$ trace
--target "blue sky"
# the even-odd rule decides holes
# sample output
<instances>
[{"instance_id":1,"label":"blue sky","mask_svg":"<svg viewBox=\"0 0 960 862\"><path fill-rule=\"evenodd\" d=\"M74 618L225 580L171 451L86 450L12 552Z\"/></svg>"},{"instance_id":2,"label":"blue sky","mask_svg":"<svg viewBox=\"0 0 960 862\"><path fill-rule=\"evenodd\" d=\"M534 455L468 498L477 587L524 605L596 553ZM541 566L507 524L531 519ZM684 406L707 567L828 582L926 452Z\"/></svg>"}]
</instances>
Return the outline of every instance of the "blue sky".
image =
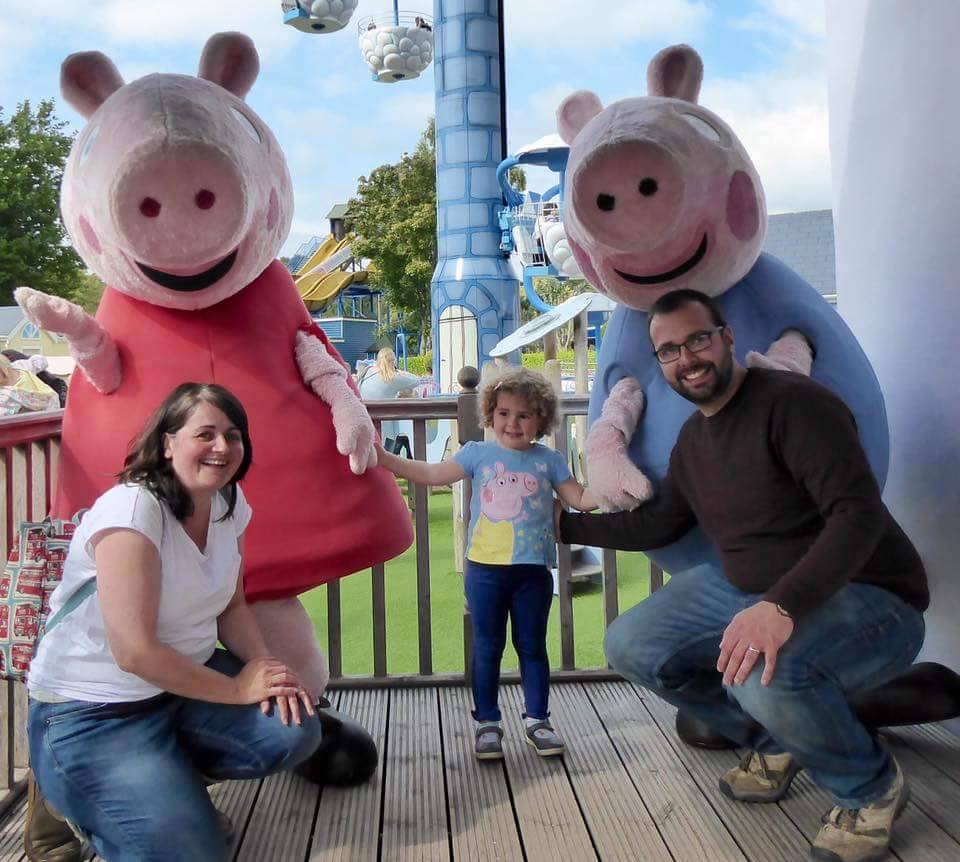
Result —
<instances>
[{"instance_id":1,"label":"blue sky","mask_svg":"<svg viewBox=\"0 0 960 862\"><path fill-rule=\"evenodd\" d=\"M83 120L59 98L59 64L72 51L97 49L111 56L127 81L154 71L194 73L205 38L219 30L241 30L253 38L261 55L261 74L246 100L273 129L287 155L295 190L296 208L291 234L282 252L289 253L309 235L327 232L326 212L355 192L357 178L411 150L433 111L433 67L416 80L387 85L373 83L360 57L354 23L358 18L392 8L391 0L361 0L353 22L337 34L310 36L283 25L279 0L236 0L232 3L186 0L139 3L128 0L81 0L58 4L5 0L0 5L0 105L7 116L22 99L57 98L59 116L79 130ZM508 142L511 150L554 130L554 112L561 99L575 89L593 89L605 103L645 92L646 64L658 49L676 42L688 42L700 52L706 68L700 102L725 117L744 141L763 179L771 213L829 207L830 198L824 10L819 0L541 0L502 0L505 8ZM432 13L432 0L402 0L401 8Z\"/></svg>"}]
</instances>

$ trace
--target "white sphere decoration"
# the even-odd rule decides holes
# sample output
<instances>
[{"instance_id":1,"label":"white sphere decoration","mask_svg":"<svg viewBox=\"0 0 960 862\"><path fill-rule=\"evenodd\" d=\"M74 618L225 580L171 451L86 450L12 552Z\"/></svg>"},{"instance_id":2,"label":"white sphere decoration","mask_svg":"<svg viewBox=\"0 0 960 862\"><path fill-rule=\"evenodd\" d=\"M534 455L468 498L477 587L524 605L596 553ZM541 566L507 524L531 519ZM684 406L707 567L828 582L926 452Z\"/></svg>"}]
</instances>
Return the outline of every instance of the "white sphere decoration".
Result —
<instances>
[{"instance_id":1,"label":"white sphere decoration","mask_svg":"<svg viewBox=\"0 0 960 862\"><path fill-rule=\"evenodd\" d=\"M542 233L544 249L551 263L561 274L572 277L582 276L582 273L573 255L566 237L564 226L562 222L546 223Z\"/></svg>"},{"instance_id":2,"label":"white sphere decoration","mask_svg":"<svg viewBox=\"0 0 960 862\"><path fill-rule=\"evenodd\" d=\"M294 18L288 22L301 31L309 33L331 33L343 29L349 22L358 5L359 0L299 0L298 7L310 16Z\"/></svg>"},{"instance_id":3,"label":"white sphere decoration","mask_svg":"<svg viewBox=\"0 0 960 862\"><path fill-rule=\"evenodd\" d=\"M423 27L400 25L379 25L374 29L365 30L360 33L359 44L364 61L379 81L388 83L417 77L431 64L433 57L433 32Z\"/></svg>"}]
</instances>

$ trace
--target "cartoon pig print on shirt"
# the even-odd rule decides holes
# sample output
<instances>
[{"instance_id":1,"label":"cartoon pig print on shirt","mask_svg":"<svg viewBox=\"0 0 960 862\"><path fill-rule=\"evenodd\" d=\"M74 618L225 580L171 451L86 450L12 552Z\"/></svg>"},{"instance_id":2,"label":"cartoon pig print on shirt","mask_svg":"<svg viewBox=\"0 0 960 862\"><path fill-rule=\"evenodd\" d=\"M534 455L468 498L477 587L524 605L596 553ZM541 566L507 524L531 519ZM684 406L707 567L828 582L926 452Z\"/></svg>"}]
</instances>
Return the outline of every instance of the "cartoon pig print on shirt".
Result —
<instances>
[{"instance_id":1,"label":"cartoon pig print on shirt","mask_svg":"<svg viewBox=\"0 0 960 862\"><path fill-rule=\"evenodd\" d=\"M539 484L537 478L532 473L506 471L505 465L498 461L495 465L495 476L484 485L481 492L481 511L490 521L510 521L522 519L523 499L532 495L538 490Z\"/></svg>"}]
</instances>

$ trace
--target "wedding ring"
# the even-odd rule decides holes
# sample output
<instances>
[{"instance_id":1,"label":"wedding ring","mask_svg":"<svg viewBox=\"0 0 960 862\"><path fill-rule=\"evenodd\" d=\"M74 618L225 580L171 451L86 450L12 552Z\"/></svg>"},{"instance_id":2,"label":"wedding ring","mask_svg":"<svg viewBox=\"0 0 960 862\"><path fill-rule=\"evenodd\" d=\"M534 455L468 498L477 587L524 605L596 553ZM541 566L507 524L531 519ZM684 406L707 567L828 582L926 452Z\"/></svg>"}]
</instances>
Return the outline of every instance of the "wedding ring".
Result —
<instances>
[{"instance_id":1,"label":"wedding ring","mask_svg":"<svg viewBox=\"0 0 960 862\"><path fill-rule=\"evenodd\" d=\"M753 646L748 646L746 651L750 651L760 653L761 651L760 649Z\"/></svg>"}]
</instances>

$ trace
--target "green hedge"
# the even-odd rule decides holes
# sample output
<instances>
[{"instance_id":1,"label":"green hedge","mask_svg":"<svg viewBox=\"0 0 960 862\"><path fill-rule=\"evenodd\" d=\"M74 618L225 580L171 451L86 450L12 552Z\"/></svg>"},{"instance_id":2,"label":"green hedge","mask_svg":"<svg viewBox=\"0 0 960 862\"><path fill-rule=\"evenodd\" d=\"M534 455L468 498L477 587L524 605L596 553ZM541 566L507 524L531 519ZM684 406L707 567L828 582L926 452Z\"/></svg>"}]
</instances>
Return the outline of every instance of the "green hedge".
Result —
<instances>
[{"instance_id":1,"label":"green hedge","mask_svg":"<svg viewBox=\"0 0 960 862\"><path fill-rule=\"evenodd\" d=\"M432 353L428 353L421 356L409 356L407 360L407 368L409 372L418 376L427 376L432 374L432 364L433 362Z\"/></svg>"}]
</instances>

